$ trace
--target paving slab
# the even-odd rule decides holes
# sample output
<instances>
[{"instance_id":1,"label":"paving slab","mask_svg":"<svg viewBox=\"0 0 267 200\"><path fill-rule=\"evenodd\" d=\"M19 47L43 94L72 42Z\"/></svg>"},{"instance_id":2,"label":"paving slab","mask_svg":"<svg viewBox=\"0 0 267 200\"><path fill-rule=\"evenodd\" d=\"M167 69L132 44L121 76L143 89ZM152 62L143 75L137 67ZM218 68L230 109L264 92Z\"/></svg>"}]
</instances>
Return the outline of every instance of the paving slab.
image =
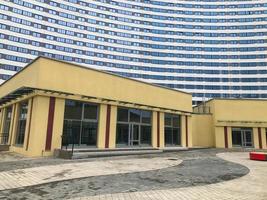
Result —
<instances>
[{"instance_id":1,"label":"paving slab","mask_svg":"<svg viewBox=\"0 0 267 200\"><path fill-rule=\"evenodd\" d=\"M182 188L176 188L164 190L157 190L141 192L137 192L127 193L128 197L126 198L122 198L123 200L134 199L162 199L175 200L179 199L190 200L206 200L248 200L267 200L267 162L253 161L249 160L248 153L222 153L217 156L228 161L238 163L246 166L250 169L250 173L240 178L235 179L230 181L221 182L216 184L211 184L203 186L199 186ZM101 198L101 194L100 196L96 196L76 198L70 198L77 200L93 200ZM110 197L105 198L106 200L113 199L117 199L120 194L116 193L111 195Z\"/></svg>"},{"instance_id":2,"label":"paving slab","mask_svg":"<svg viewBox=\"0 0 267 200\"><path fill-rule=\"evenodd\" d=\"M167 158L170 161L184 161L178 165L169 166L157 169L153 169L145 171L130 171L125 173L105 174L93 176L62 180L24 187L13 188L0 191L0 199L22 199L26 200L31 199L90 199L169 199L250 199L254 199L250 193L245 197L240 190L233 191L223 188L220 184L227 183L250 175L249 171L255 169L242 161L242 156L238 160L225 158L220 154L216 156L217 153L231 150L209 149L204 150L199 150L167 153L150 155L102 158L100 159L90 159L83 161L71 161L67 163L55 159L53 165L53 160L47 159L50 162L37 161L19 161L14 167L12 162L5 162L8 166L4 167L0 166L3 172L11 171L6 168L23 169L35 168L40 165L45 168L62 164L76 164L88 162L99 162L103 165L112 161L118 161L138 159L144 159L149 160L156 158L163 163ZM263 187L262 183L257 184L252 181L250 182L255 185L254 189L258 188L259 192L255 196L255 200L260 199L265 196L265 192L259 189ZM30 180L35 181L34 177L35 171L27 174L31 176ZM229 154L231 158L237 153L225 153L225 156ZM262 168L258 168L258 162L254 167L266 173ZM246 153L240 155L249 155L247 151ZM213 187L218 184L220 187Z\"/></svg>"},{"instance_id":3,"label":"paving slab","mask_svg":"<svg viewBox=\"0 0 267 200\"><path fill-rule=\"evenodd\" d=\"M47 183L85 177L96 176L108 175L113 174L120 174L137 172L153 170L175 166L179 165L183 160L179 160L166 157L167 158L159 158L155 158L147 159L146 158L117 160L101 161L88 162L74 163L54 165L22 169L12 170L8 171L0 172L0 190L12 189L20 187L30 186Z\"/></svg>"}]
</instances>

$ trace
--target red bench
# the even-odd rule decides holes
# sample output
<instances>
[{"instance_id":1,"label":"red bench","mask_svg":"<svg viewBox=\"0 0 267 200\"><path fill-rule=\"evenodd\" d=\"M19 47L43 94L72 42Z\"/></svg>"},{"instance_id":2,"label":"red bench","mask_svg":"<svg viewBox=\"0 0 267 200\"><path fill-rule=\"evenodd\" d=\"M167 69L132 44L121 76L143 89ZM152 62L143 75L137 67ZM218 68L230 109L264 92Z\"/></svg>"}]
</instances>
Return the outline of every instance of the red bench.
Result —
<instances>
[{"instance_id":1,"label":"red bench","mask_svg":"<svg viewBox=\"0 0 267 200\"><path fill-rule=\"evenodd\" d=\"M267 161L267 152L250 152L250 160L254 160Z\"/></svg>"}]
</instances>

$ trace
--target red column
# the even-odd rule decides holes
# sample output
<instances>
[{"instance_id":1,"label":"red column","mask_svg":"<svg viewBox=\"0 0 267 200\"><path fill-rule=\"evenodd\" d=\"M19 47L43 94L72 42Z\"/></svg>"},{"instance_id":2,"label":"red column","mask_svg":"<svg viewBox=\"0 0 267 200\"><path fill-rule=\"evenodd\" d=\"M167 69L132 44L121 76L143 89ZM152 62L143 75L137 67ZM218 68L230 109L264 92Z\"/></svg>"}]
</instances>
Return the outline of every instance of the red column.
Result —
<instances>
[{"instance_id":1,"label":"red column","mask_svg":"<svg viewBox=\"0 0 267 200\"><path fill-rule=\"evenodd\" d=\"M109 148L109 142L110 128L110 119L111 105L107 105L107 111L106 122L106 126L105 141L105 148Z\"/></svg>"},{"instance_id":2,"label":"red column","mask_svg":"<svg viewBox=\"0 0 267 200\"><path fill-rule=\"evenodd\" d=\"M188 116L185 116L186 130L186 147L188 147Z\"/></svg>"},{"instance_id":3,"label":"red column","mask_svg":"<svg viewBox=\"0 0 267 200\"><path fill-rule=\"evenodd\" d=\"M50 97L49 106L48 118L47 129L46 141L45 150L47 151L51 150L52 138L53 127L54 119L55 102L55 97Z\"/></svg>"},{"instance_id":4,"label":"red column","mask_svg":"<svg viewBox=\"0 0 267 200\"><path fill-rule=\"evenodd\" d=\"M224 136L225 144L225 148L228 148L228 133L226 125L224 128Z\"/></svg>"},{"instance_id":5,"label":"red column","mask_svg":"<svg viewBox=\"0 0 267 200\"><path fill-rule=\"evenodd\" d=\"M158 110L157 115L157 147L160 147L160 113Z\"/></svg>"}]
</instances>

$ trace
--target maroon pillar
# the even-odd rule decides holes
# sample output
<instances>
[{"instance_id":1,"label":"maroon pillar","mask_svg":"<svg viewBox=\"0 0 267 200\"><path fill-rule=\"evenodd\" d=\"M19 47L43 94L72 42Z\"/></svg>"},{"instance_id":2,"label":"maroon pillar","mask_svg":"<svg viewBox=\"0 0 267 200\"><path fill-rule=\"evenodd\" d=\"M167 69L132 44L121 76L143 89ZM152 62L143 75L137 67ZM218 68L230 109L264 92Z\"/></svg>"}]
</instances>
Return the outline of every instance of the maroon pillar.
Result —
<instances>
[{"instance_id":1,"label":"maroon pillar","mask_svg":"<svg viewBox=\"0 0 267 200\"><path fill-rule=\"evenodd\" d=\"M105 148L109 148L109 142L110 128L110 119L111 105L107 105L107 111L106 122L106 126L105 141Z\"/></svg>"},{"instance_id":2,"label":"maroon pillar","mask_svg":"<svg viewBox=\"0 0 267 200\"><path fill-rule=\"evenodd\" d=\"M53 127L54 118L55 104L55 97L50 97L49 106L48 118L47 129L46 141L45 150L47 151L51 150L52 137Z\"/></svg>"},{"instance_id":3,"label":"maroon pillar","mask_svg":"<svg viewBox=\"0 0 267 200\"><path fill-rule=\"evenodd\" d=\"M157 115L157 147L160 147L160 113L158 110Z\"/></svg>"},{"instance_id":4,"label":"maroon pillar","mask_svg":"<svg viewBox=\"0 0 267 200\"><path fill-rule=\"evenodd\" d=\"M185 116L186 130L186 147L188 147L188 116Z\"/></svg>"},{"instance_id":5,"label":"maroon pillar","mask_svg":"<svg viewBox=\"0 0 267 200\"><path fill-rule=\"evenodd\" d=\"M225 144L225 148L228 148L228 135L227 128L225 125L224 130L224 136Z\"/></svg>"}]
</instances>

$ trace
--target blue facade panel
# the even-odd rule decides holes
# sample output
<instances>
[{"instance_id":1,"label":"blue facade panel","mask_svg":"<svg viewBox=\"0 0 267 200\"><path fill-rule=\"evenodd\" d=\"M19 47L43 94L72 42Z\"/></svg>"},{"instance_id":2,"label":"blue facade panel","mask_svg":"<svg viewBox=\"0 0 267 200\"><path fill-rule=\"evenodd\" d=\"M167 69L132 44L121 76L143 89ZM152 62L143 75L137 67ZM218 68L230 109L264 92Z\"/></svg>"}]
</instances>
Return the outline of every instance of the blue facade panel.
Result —
<instances>
[{"instance_id":1,"label":"blue facade panel","mask_svg":"<svg viewBox=\"0 0 267 200\"><path fill-rule=\"evenodd\" d=\"M24 0L0 1L0 79L2 83L36 57L40 55L77 63L129 77L193 93L193 100L197 102L213 98L267 98L267 64L266 60L267 40L267 4L263 1L231 0L198 0L182 1L114 0L63 0L59 1L43 0L28 1Z\"/></svg>"}]
</instances>

